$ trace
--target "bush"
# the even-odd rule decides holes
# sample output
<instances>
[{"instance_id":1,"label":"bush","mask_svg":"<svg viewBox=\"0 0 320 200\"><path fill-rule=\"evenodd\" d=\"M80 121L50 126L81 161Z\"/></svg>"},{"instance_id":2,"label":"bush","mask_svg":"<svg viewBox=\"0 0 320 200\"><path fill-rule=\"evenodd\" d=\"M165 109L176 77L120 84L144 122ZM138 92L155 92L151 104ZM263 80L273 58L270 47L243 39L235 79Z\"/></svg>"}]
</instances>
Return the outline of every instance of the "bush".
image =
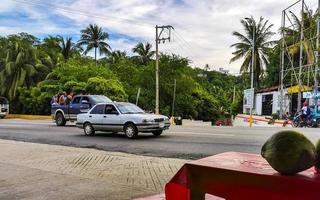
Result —
<instances>
[{"instance_id":1,"label":"bush","mask_svg":"<svg viewBox=\"0 0 320 200\"><path fill-rule=\"evenodd\" d=\"M272 113L271 116L273 120L277 120L281 117L279 117L279 113Z\"/></svg>"}]
</instances>

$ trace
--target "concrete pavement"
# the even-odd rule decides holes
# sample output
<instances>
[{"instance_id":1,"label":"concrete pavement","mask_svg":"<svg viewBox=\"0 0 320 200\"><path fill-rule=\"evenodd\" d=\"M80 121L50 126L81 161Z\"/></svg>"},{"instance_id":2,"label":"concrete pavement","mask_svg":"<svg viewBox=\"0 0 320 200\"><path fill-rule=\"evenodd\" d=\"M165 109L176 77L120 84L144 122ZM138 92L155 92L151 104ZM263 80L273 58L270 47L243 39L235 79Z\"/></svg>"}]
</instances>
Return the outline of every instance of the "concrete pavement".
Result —
<instances>
[{"instance_id":1,"label":"concrete pavement","mask_svg":"<svg viewBox=\"0 0 320 200\"><path fill-rule=\"evenodd\" d=\"M79 148L42 144L29 143L6 140L0 140L1 151L0 152L0 199L8 200L17 199L64 199L73 200L84 199L101 199L114 200L130 199L153 194L162 193L165 184L187 160L164 158L159 158L112 152L108 152L85 148Z\"/></svg>"}]
</instances>

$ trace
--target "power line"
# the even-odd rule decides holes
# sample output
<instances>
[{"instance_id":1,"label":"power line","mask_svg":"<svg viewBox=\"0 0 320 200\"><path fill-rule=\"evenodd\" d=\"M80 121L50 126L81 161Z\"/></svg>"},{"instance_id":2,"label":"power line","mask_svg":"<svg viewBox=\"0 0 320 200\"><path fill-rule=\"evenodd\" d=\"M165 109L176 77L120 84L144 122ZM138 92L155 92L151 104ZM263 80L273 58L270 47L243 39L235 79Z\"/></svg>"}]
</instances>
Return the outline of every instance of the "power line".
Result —
<instances>
[{"instance_id":1,"label":"power line","mask_svg":"<svg viewBox=\"0 0 320 200\"><path fill-rule=\"evenodd\" d=\"M24 0L12 0L19 3L20 3L43 7L52 9L51 8L53 7L61 11L72 14L76 14L84 16L96 18L113 21L120 21L125 23L130 24L151 28L153 27L153 23L147 22L137 22L137 20L133 20L120 17L116 17L107 15L103 15L95 14L81 10L73 9L63 6L58 6L54 4L49 3L45 3L35 0L28 0L30 1Z\"/></svg>"},{"instance_id":2,"label":"power line","mask_svg":"<svg viewBox=\"0 0 320 200\"><path fill-rule=\"evenodd\" d=\"M34 6L38 6L49 9L55 8L57 10L61 11L65 13L74 14L88 17L93 18L106 20L118 22L122 22L127 24L151 28L154 26L154 23L143 21L134 20L121 17L116 17L108 15L95 14L82 10L75 9L68 7L64 6L56 5L52 3L45 3L38 0L12 0L16 2ZM197 61L197 60L193 55L199 56L193 51L194 47L180 34L175 30L174 29L173 35L185 45L181 46L186 49L186 52L192 52L191 54L189 53L186 54L192 59L191 61L196 64L196 65L201 66Z\"/></svg>"}]
</instances>

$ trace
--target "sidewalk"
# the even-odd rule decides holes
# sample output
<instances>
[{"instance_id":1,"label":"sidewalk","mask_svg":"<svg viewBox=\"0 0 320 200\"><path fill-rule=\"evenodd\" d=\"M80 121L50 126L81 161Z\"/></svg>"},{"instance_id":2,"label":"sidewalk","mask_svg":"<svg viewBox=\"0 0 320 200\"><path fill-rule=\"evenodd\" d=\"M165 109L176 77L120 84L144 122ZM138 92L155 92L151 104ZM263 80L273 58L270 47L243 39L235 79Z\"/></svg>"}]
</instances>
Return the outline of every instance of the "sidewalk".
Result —
<instances>
[{"instance_id":1,"label":"sidewalk","mask_svg":"<svg viewBox=\"0 0 320 200\"><path fill-rule=\"evenodd\" d=\"M165 184L178 170L187 160L139 156L128 154L102 151L91 149L67 147L61 146L20 142L7 140L0 140L0 199L66 199L70 200L87 199L98 199L117 200L128 199L160 193L163 193Z\"/></svg>"},{"instance_id":2,"label":"sidewalk","mask_svg":"<svg viewBox=\"0 0 320 200\"><path fill-rule=\"evenodd\" d=\"M283 127L285 120L275 120L274 124L270 124L267 122L269 122L271 117L269 115L268 117L269 119L266 118L266 116L253 116L253 124L251 124L255 127ZM250 122L250 115L240 114L238 114L233 122L233 126L244 127L248 127ZM291 122L288 123L290 124L286 124L287 127L291 127Z\"/></svg>"}]
</instances>

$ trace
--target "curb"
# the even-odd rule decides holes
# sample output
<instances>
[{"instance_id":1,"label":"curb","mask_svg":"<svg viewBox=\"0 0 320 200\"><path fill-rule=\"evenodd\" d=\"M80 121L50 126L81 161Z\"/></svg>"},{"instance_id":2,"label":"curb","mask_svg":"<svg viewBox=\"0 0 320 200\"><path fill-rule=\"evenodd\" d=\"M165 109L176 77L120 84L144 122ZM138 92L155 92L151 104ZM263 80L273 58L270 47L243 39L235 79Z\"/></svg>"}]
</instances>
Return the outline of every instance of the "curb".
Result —
<instances>
[{"instance_id":1,"label":"curb","mask_svg":"<svg viewBox=\"0 0 320 200\"><path fill-rule=\"evenodd\" d=\"M10 114L5 117L8 119L15 119L13 118L22 119L52 119L52 117L47 115L31 115L15 114Z\"/></svg>"}]
</instances>

